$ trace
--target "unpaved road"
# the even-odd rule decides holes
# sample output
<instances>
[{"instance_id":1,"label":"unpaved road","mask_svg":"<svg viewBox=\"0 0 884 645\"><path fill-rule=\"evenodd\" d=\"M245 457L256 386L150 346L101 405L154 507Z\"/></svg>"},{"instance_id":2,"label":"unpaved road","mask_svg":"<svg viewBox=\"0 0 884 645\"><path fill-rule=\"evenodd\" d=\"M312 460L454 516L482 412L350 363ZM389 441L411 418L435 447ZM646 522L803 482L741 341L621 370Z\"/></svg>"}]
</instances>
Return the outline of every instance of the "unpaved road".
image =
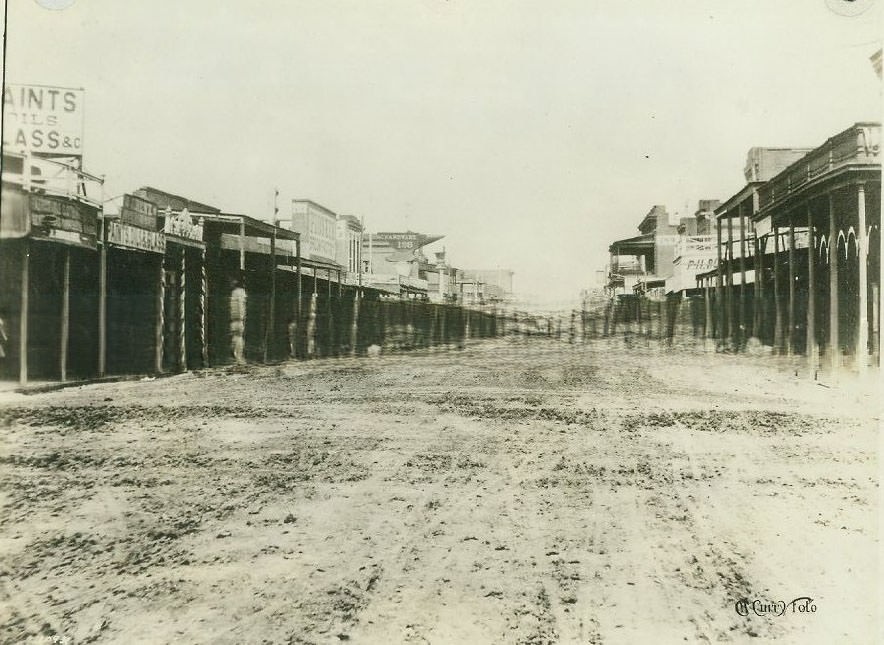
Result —
<instances>
[{"instance_id":1,"label":"unpaved road","mask_svg":"<svg viewBox=\"0 0 884 645\"><path fill-rule=\"evenodd\" d=\"M476 344L463 351L289 364L77 388L31 396L7 395L2 410L0 538L3 642L393 643L638 643L725 642L870 643L877 640L878 460L874 389L819 386L766 359L623 347L623 339L575 347L543 339L525 344L505 339ZM812 597L814 613L790 606L782 616L740 616L734 606L740 598L787 602Z\"/></svg>"}]
</instances>

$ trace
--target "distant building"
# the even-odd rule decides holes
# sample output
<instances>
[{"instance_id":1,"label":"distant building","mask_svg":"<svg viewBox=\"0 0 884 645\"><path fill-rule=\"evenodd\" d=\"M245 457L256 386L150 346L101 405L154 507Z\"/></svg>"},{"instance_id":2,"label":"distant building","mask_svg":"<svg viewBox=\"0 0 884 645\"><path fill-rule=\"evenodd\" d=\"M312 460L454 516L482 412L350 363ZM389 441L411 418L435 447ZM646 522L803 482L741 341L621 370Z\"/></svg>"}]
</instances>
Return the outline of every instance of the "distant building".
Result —
<instances>
[{"instance_id":1,"label":"distant building","mask_svg":"<svg viewBox=\"0 0 884 645\"><path fill-rule=\"evenodd\" d=\"M665 285L665 280L672 275L672 264L675 257L675 247L678 240L678 226L669 223L669 216L664 205L655 205L645 216L638 227L641 235L615 241L609 246L610 260L608 275L607 288L611 294L622 293L645 292L651 290L663 291Z\"/></svg>"},{"instance_id":2,"label":"distant building","mask_svg":"<svg viewBox=\"0 0 884 645\"><path fill-rule=\"evenodd\" d=\"M338 215L329 209L311 200L305 199L292 199L292 213L290 219L280 218L280 227L300 233L301 237L301 254L303 258L336 264L337 248Z\"/></svg>"},{"instance_id":3,"label":"distant building","mask_svg":"<svg viewBox=\"0 0 884 645\"><path fill-rule=\"evenodd\" d=\"M748 183L757 182L766 182L809 152L811 148L783 148L753 147L748 150L744 173L745 179Z\"/></svg>"},{"instance_id":4,"label":"distant building","mask_svg":"<svg viewBox=\"0 0 884 645\"><path fill-rule=\"evenodd\" d=\"M420 275L424 276L427 281L428 297L430 301L435 303L456 302L458 297L458 291L456 285L457 269L451 267L446 258L446 252L443 247L443 250L435 253L435 262L428 262L420 266Z\"/></svg>"},{"instance_id":5,"label":"distant building","mask_svg":"<svg viewBox=\"0 0 884 645\"><path fill-rule=\"evenodd\" d=\"M714 269L717 265L714 230L714 210L720 206L720 200L714 199L699 200L698 209L693 218L682 218L677 228L678 234L672 265L671 275L666 280L666 293L685 293L696 289L696 275Z\"/></svg>"},{"instance_id":6,"label":"distant building","mask_svg":"<svg viewBox=\"0 0 884 645\"><path fill-rule=\"evenodd\" d=\"M514 271L510 269L493 269L477 270L465 269L464 274L464 280L477 285L473 292L481 295L483 301L492 302L502 302L511 299L513 292L513 281Z\"/></svg>"},{"instance_id":7,"label":"distant building","mask_svg":"<svg viewBox=\"0 0 884 645\"><path fill-rule=\"evenodd\" d=\"M359 219L351 215L341 215L336 222L336 250L335 261L347 270L350 279L357 277L362 268L362 249L363 227Z\"/></svg>"},{"instance_id":8,"label":"distant building","mask_svg":"<svg viewBox=\"0 0 884 645\"><path fill-rule=\"evenodd\" d=\"M369 233L363 235L363 265L367 262L372 284L392 292L398 288L400 294L404 297L414 297L429 298L426 270L429 262L422 252L423 247L444 237L440 235L429 235L408 231L403 232L389 232Z\"/></svg>"}]
</instances>

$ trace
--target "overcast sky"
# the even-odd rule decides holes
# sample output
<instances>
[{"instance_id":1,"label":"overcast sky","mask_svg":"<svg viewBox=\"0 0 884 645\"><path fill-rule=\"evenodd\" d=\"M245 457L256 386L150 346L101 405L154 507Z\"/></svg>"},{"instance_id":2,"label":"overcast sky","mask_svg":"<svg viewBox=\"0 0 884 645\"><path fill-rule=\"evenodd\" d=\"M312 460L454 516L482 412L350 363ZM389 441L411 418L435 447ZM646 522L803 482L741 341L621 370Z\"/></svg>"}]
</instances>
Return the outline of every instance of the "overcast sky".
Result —
<instances>
[{"instance_id":1,"label":"overcast sky","mask_svg":"<svg viewBox=\"0 0 884 645\"><path fill-rule=\"evenodd\" d=\"M310 198L338 212L364 217L368 230L407 230L444 234L450 261L463 268L513 268L518 289L560 299L578 294L605 264L610 240L637 234L636 226L653 204L665 204L671 213L693 213L700 198L726 199L742 187L746 151L753 146L815 146L858 120L881 120L881 85L868 59L881 44L880 0L730 0L595 2L531 2L475 0L350 1L79 0L63 11L48 11L35 0L8 0L7 82L83 87L86 91L84 166L107 177L107 196L150 185L258 218L271 219L273 186L279 186L281 211L296 197ZM859 17L841 17L828 8L836 4L872 6Z\"/></svg>"}]
</instances>

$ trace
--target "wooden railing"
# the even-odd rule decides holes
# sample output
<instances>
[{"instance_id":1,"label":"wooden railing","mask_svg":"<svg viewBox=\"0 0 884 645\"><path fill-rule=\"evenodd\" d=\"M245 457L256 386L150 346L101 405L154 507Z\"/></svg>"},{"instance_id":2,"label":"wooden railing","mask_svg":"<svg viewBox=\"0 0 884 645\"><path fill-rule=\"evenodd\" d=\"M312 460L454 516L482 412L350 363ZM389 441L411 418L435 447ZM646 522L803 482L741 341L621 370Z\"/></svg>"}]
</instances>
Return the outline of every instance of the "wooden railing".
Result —
<instances>
[{"instance_id":1,"label":"wooden railing","mask_svg":"<svg viewBox=\"0 0 884 645\"><path fill-rule=\"evenodd\" d=\"M71 200L78 201L99 209L102 207L104 179L85 172L71 165L58 161L16 153L6 152L3 156L3 166L2 181L19 187L26 192L42 195L60 196Z\"/></svg>"},{"instance_id":2,"label":"wooden railing","mask_svg":"<svg viewBox=\"0 0 884 645\"><path fill-rule=\"evenodd\" d=\"M880 142L881 126L877 123L858 123L828 140L826 143L812 151L780 173L759 189L759 201L761 210L799 190L808 183L826 174L850 165L880 164Z\"/></svg>"}]
</instances>

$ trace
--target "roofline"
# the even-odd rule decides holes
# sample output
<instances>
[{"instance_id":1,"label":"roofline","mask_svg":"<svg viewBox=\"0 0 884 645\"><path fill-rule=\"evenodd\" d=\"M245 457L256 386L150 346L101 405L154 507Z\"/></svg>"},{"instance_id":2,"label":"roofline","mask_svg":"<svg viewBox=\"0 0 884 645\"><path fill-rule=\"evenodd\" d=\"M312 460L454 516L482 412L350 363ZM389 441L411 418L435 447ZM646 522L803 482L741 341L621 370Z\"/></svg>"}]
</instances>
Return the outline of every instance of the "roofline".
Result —
<instances>
[{"instance_id":1,"label":"roofline","mask_svg":"<svg viewBox=\"0 0 884 645\"><path fill-rule=\"evenodd\" d=\"M741 189L719 205L713 212L716 218L719 219L735 205L743 201L754 193L759 188L767 182L762 181L749 182Z\"/></svg>"},{"instance_id":2,"label":"roofline","mask_svg":"<svg viewBox=\"0 0 884 645\"><path fill-rule=\"evenodd\" d=\"M242 222L262 232L267 233L272 236L275 233L277 239L296 240L300 240L300 233L279 227L272 224L243 214L225 213L206 213L198 211L190 212L191 216L197 216L209 221L226 222Z\"/></svg>"},{"instance_id":3,"label":"roofline","mask_svg":"<svg viewBox=\"0 0 884 645\"><path fill-rule=\"evenodd\" d=\"M305 198L293 198L291 201L292 204L299 203L305 203L310 204L316 207L337 218L338 214L334 211L327 207L311 199Z\"/></svg>"},{"instance_id":4,"label":"roofline","mask_svg":"<svg viewBox=\"0 0 884 645\"><path fill-rule=\"evenodd\" d=\"M809 156L818 150L828 145L837 139L858 128L867 127L881 127L881 122L867 121L859 121L849 126L843 130L832 136L827 138L824 142L815 147L781 171L769 179L769 182L772 182L780 177L789 173Z\"/></svg>"}]
</instances>

